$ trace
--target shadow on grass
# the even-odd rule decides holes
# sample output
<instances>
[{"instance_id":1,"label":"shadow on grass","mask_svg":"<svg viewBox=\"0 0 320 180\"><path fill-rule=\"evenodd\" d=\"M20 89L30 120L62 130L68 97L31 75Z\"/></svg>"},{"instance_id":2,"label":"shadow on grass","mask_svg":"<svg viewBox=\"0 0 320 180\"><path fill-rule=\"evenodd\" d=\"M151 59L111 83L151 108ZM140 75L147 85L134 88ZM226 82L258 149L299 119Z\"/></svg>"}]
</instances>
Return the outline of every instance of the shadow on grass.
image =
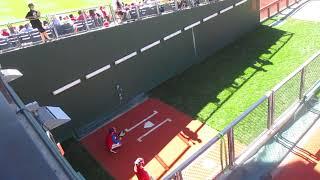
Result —
<instances>
[{"instance_id":1,"label":"shadow on grass","mask_svg":"<svg viewBox=\"0 0 320 180\"><path fill-rule=\"evenodd\" d=\"M208 58L202 63L193 66L180 75L177 76L167 81L156 88L151 92L152 96L159 98L167 103L172 105L178 109L204 122L206 122L226 102L247 82L259 72L266 72L264 67L268 65L273 65L270 60L292 37L294 34L265 26L260 26L255 32L247 33L246 35L227 47ZM214 105L211 109L206 111L203 115L199 114L209 103ZM276 48L272 48L275 44L277 44ZM245 71L250 68L250 72ZM223 95L219 94L223 92ZM216 127L219 131L219 127Z\"/></svg>"},{"instance_id":2,"label":"shadow on grass","mask_svg":"<svg viewBox=\"0 0 320 180\"><path fill-rule=\"evenodd\" d=\"M83 147L80 143L73 139L69 139L63 143L63 146L65 150L65 157L76 171L78 171L88 180L97 180L95 179L104 180L113 180L114 178L108 174L107 173L92 157Z\"/></svg>"}]
</instances>

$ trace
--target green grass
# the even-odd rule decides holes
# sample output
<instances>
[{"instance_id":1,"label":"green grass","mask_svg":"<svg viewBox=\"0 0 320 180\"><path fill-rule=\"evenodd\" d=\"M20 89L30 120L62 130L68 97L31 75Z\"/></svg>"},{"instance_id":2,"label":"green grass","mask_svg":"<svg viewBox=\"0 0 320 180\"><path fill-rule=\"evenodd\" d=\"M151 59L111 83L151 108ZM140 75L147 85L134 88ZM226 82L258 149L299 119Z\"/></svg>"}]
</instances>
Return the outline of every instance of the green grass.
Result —
<instances>
[{"instance_id":1,"label":"green grass","mask_svg":"<svg viewBox=\"0 0 320 180\"><path fill-rule=\"evenodd\" d=\"M78 1L70 0L55 0L51 1L45 0L33 0L32 2L36 5L36 9L40 11L43 15L50 13L60 12L68 10L74 10L89 7L97 6L101 5L105 5L107 4L107 0L76 0ZM28 10L27 4L31 1L27 0L1 0L0 3L0 24L10 21L25 19L24 18Z\"/></svg>"},{"instance_id":2,"label":"green grass","mask_svg":"<svg viewBox=\"0 0 320 180\"><path fill-rule=\"evenodd\" d=\"M174 106L178 109L208 124L212 127L220 131L261 97L269 90L297 68L314 53L320 49L319 29L320 23L311 22L289 19L286 23L275 28L271 28L267 26L261 26L254 32L249 33L232 44L208 58L203 63L195 65L180 75L166 82L157 88L153 90L152 95ZM243 122L237 127L236 136L241 142L248 143L266 127L266 113L257 112L257 116Z\"/></svg>"},{"instance_id":3,"label":"green grass","mask_svg":"<svg viewBox=\"0 0 320 180\"><path fill-rule=\"evenodd\" d=\"M65 150L65 157L76 171L78 171L88 180L110 180L115 179L111 176L103 169L101 167L92 157L83 147L83 146L74 140L72 139L71 139L63 143L63 146Z\"/></svg>"}]
</instances>

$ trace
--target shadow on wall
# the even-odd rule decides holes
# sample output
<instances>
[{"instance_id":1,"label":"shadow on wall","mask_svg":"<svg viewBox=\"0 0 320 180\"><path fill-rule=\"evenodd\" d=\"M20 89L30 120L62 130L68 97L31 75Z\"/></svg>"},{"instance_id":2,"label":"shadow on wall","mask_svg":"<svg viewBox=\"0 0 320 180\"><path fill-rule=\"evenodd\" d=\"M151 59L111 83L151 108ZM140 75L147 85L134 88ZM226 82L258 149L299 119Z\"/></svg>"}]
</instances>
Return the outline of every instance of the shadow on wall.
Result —
<instances>
[{"instance_id":1,"label":"shadow on wall","mask_svg":"<svg viewBox=\"0 0 320 180\"><path fill-rule=\"evenodd\" d=\"M153 90L152 95L174 106L178 109L192 116L205 122L227 101L232 97L235 92L239 89L250 79L255 76L257 72L266 72L264 67L268 65L273 65L270 59L292 38L293 34L266 26L260 26L258 30L252 33L247 33L246 35L227 47L208 58L202 63L195 65L187 70L183 73L167 81ZM203 115L199 114L209 103L215 105ZM276 44L281 44L276 49L271 47ZM252 68L254 71L245 72L248 68ZM217 96L224 91L225 91L223 96Z\"/></svg>"}]
</instances>

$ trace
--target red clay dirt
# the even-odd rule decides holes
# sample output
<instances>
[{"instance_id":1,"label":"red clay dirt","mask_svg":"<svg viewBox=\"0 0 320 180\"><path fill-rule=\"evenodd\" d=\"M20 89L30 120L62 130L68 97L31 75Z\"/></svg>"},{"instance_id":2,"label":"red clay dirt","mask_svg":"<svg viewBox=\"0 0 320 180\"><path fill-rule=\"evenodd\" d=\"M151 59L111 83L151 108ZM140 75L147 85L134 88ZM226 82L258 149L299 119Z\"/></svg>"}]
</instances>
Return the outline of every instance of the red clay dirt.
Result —
<instances>
[{"instance_id":1,"label":"red clay dirt","mask_svg":"<svg viewBox=\"0 0 320 180\"><path fill-rule=\"evenodd\" d=\"M81 140L81 142L88 151L100 164L104 169L117 179L130 179L134 178L133 163L137 157L143 157L145 161L147 170L154 178L159 179L167 172L173 169L178 163L184 160L212 138L217 133L207 126L199 122L169 106L156 99L149 99L114 120ZM150 128L144 128L144 122L126 134L123 140L123 146L119 148L117 154L113 154L107 151L105 144L105 139L107 134L107 130L111 127L115 127L119 130L129 129L133 127L144 119L154 114L154 111L158 112L145 122L150 121L155 125ZM140 143L137 139L145 134ZM152 128L156 128L153 132L148 133ZM169 119L172 121L165 121Z\"/></svg>"}]
</instances>

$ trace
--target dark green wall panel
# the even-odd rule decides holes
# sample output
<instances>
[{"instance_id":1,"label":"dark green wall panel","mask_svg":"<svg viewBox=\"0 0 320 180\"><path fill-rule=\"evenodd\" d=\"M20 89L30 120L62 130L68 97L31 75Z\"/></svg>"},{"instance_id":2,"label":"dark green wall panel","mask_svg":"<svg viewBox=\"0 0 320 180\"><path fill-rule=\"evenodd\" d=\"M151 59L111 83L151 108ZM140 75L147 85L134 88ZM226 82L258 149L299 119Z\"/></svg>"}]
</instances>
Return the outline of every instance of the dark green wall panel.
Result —
<instances>
[{"instance_id":1,"label":"dark green wall panel","mask_svg":"<svg viewBox=\"0 0 320 180\"><path fill-rule=\"evenodd\" d=\"M36 100L42 105L54 105L62 107L72 118L71 123L57 130L58 134L66 137L72 133L71 129L78 129L87 125L104 116L121 109L133 98L139 94L146 92L168 79L185 70L193 64L200 62L217 50L241 36L242 34L254 29L259 23L259 11L251 0L206 22L202 22L202 19L239 1L226 0L212 4L131 23L60 40L53 42L0 55L0 64L6 68L17 68L23 73L23 77L13 82L12 86L26 103ZM53 91L77 79L81 79L82 83L56 96L51 95ZM109 64L111 68L87 81L84 76L94 71ZM197 54L194 53L192 30L183 30L187 26L201 20L201 24L193 28L196 44ZM113 62L133 52L138 52L136 56L117 65ZM161 39L160 44L144 52L139 51L142 47ZM164 42L162 38L181 29L182 33ZM120 102L116 85L120 85L124 99Z\"/></svg>"}]
</instances>

